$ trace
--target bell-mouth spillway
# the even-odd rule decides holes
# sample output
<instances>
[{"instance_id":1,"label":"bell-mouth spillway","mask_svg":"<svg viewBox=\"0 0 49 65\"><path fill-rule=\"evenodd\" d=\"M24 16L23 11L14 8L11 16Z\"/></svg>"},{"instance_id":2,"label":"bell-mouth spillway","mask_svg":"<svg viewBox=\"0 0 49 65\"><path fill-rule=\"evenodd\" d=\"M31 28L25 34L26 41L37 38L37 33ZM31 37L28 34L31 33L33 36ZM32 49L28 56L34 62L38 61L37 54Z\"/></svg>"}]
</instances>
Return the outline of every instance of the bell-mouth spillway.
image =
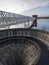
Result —
<instances>
[{"instance_id":1,"label":"bell-mouth spillway","mask_svg":"<svg viewBox=\"0 0 49 65\"><path fill-rule=\"evenodd\" d=\"M49 32L44 31L40 30L30 29L24 29L20 28L22 29L10 29L0 30L0 65L41 65L42 62L42 65L48 65L49 63Z\"/></svg>"},{"instance_id":2,"label":"bell-mouth spillway","mask_svg":"<svg viewBox=\"0 0 49 65\"><path fill-rule=\"evenodd\" d=\"M40 57L40 49L38 45L34 42L32 42L27 39L24 38L26 37L10 37L12 38L7 38L2 40L2 43L0 43L0 65L33 65L37 63Z\"/></svg>"}]
</instances>

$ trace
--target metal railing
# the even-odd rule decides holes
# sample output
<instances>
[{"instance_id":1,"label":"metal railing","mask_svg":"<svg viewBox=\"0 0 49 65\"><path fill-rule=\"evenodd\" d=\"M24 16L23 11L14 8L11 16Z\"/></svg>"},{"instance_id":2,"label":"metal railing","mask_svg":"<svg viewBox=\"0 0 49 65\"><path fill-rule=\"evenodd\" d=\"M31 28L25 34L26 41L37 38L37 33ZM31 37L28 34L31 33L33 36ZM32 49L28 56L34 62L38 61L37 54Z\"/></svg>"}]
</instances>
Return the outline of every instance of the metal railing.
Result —
<instances>
[{"instance_id":1,"label":"metal railing","mask_svg":"<svg viewBox=\"0 0 49 65\"><path fill-rule=\"evenodd\" d=\"M28 28L34 26L35 23L33 24L33 21L35 21L36 22L37 19L37 15L33 15L32 17L31 16L25 16L25 15L15 14L15 13L10 13L10 12L0 11L0 28L10 28L10 26L14 25L15 26L16 25L17 27L14 27L17 28L18 27L18 28ZM21 27L18 24L22 24L23 23L23 26L21 25ZM31 23L30 22L31 22ZM32 25L33 24L33 25Z\"/></svg>"}]
</instances>

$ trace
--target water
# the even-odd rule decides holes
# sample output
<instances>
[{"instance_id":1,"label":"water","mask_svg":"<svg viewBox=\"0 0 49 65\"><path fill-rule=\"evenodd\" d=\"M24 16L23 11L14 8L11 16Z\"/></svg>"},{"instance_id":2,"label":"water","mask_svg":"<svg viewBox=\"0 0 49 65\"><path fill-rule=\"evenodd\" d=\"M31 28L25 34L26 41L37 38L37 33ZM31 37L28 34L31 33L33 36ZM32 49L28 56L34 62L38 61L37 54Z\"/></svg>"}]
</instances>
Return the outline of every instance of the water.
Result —
<instances>
[{"instance_id":1,"label":"water","mask_svg":"<svg viewBox=\"0 0 49 65\"><path fill-rule=\"evenodd\" d=\"M42 30L49 31L49 19L38 19L37 22L37 27L34 27L34 29L38 29Z\"/></svg>"}]
</instances>

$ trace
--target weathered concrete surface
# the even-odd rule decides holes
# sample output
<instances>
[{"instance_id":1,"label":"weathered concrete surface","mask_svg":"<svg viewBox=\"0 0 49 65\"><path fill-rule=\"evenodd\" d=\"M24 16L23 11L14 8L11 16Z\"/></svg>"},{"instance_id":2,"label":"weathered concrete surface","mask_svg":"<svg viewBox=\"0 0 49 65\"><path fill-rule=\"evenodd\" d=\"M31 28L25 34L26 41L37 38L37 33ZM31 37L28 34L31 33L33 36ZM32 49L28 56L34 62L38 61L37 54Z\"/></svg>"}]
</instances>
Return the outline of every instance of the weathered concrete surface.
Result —
<instances>
[{"instance_id":1,"label":"weathered concrete surface","mask_svg":"<svg viewBox=\"0 0 49 65\"><path fill-rule=\"evenodd\" d=\"M35 44L32 42L30 42L25 39L24 40L22 36L22 40L20 36L19 40L16 36L15 38L7 38L3 41L2 39L2 42L0 44L0 63L1 65L3 64L4 65L33 65L37 63L39 59L40 53L39 47ZM0 39L0 41L1 41L1 40ZM1 64L1 63L2 63L2 64Z\"/></svg>"},{"instance_id":2,"label":"weathered concrete surface","mask_svg":"<svg viewBox=\"0 0 49 65\"><path fill-rule=\"evenodd\" d=\"M31 29L10 29L6 30L1 30L0 33L0 41L1 39L0 44L1 44L4 40L5 42L5 38L12 37L16 37L14 36L19 37L17 36L22 37L20 36L24 37L27 37L27 39L32 41L33 42L34 41L35 42L40 46L41 50L41 57L37 65L49 65L49 32L37 30ZM3 41L2 40L3 38Z\"/></svg>"},{"instance_id":3,"label":"weathered concrete surface","mask_svg":"<svg viewBox=\"0 0 49 65\"><path fill-rule=\"evenodd\" d=\"M39 62L35 65L49 65L49 51L46 45L44 44L43 43L43 42L34 38L28 37L30 38L26 37L27 39L33 42L34 41L38 44L41 50L41 56Z\"/></svg>"},{"instance_id":4,"label":"weathered concrete surface","mask_svg":"<svg viewBox=\"0 0 49 65\"><path fill-rule=\"evenodd\" d=\"M0 30L0 40L2 38L14 36L22 36L33 37L44 42L44 43L49 49L49 32L37 30L31 29L8 29L6 30Z\"/></svg>"}]
</instances>

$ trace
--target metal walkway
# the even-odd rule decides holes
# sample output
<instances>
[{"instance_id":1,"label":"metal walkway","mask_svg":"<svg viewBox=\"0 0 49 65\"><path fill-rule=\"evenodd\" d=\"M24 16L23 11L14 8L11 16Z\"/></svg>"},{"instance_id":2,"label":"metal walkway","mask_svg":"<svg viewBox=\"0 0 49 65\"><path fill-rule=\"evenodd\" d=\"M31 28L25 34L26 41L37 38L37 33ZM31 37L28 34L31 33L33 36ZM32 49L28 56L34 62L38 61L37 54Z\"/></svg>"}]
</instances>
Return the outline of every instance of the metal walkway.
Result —
<instances>
[{"instance_id":1,"label":"metal walkway","mask_svg":"<svg viewBox=\"0 0 49 65\"><path fill-rule=\"evenodd\" d=\"M19 24L24 24L23 25L23 27L21 28L29 28L33 27L36 22L37 25L36 19L37 21L37 15L33 15L32 17L28 16L21 15L12 13L1 11L0 12L0 28L7 28L5 27L10 28L10 26L15 25L19 27ZM22 26L22 25L21 25L21 26Z\"/></svg>"}]
</instances>

